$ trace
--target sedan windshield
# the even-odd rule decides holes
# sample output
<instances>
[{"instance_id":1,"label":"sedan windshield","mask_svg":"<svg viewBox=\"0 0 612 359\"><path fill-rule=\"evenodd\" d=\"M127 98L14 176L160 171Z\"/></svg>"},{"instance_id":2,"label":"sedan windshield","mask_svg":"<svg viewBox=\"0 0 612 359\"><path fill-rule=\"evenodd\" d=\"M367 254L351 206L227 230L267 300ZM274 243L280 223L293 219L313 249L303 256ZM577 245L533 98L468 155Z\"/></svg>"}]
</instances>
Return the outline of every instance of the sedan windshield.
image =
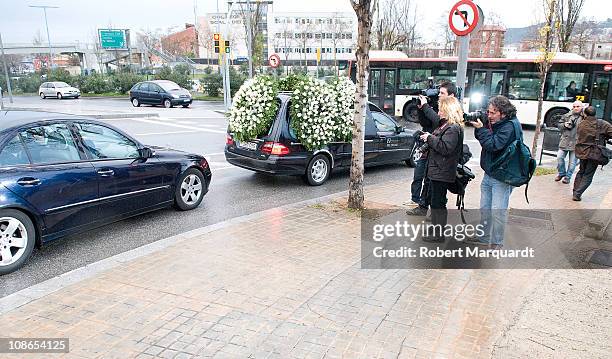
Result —
<instances>
[{"instance_id":1,"label":"sedan windshield","mask_svg":"<svg viewBox=\"0 0 612 359\"><path fill-rule=\"evenodd\" d=\"M162 87L165 91L174 91L181 90L181 87L177 84L173 82L169 81L165 82L159 82L158 85Z\"/></svg>"},{"instance_id":2,"label":"sedan windshield","mask_svg":"<svg viewBox=\"0 0 612 359\"><path fill-rule=\"evenodd\" d=\"M55 87L58 88L63 88L70 87L69 85L63 82L57 82L56 84L55 82Z\"/></svg>"}]
</instances>

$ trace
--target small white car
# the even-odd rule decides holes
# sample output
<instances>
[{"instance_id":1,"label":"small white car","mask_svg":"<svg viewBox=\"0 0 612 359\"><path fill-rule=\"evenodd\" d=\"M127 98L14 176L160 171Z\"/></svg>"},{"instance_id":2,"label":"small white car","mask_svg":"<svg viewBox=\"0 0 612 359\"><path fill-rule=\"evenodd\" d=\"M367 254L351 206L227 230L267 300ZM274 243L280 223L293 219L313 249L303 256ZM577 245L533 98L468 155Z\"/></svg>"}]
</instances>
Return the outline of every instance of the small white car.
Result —
<instances>
[{"instance_id":1,"label":"small white car","mask_svg":"<svg viewBox=\"0 0 612 359\"><path fill-rule=\"evenodd\" d=\"M68 98L79 98L80 94L80 90L71 86L64 82L44 82L39 88L38 92L41 98L44 99L48 97L55 97L59 99Z\"/></svg>"}]
</instances>

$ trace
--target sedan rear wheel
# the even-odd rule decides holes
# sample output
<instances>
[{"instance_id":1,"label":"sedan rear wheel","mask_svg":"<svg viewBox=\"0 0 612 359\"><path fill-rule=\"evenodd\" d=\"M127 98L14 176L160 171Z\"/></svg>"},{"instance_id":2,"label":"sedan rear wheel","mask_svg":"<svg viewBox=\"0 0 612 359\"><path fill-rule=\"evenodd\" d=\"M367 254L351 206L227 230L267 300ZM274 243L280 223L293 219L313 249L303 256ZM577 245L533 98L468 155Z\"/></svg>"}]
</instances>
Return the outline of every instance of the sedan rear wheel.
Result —
<instances>
[{"instance_id":1,"label":"sedan rear wheel","mask_svg":"<svg viewBox=\"0 0 612 359\"><path fill-rule=\"evenodd\" d=\"M33 223L27 215L20 211L10 209L0 210L0 275L11 273L19 268L25 263L32 253L35 243L36 235Z\"/></svg>"},{"instance_id":2,"label":"sedan rear wheel","mask_svg":"<svg viewBox=\"0 0 612 359\"><path fill-rule=\"evenodd\" d=\"M328 157L322 154L318 154L312 158L308 166L306 173L306 179L309 184L313 186L317 186L323 184L329 177L331 170L330 159L329 161Z\"/></svg>"},{"instance_id":3,"label":"sedan rear wheel","mask_svg":"<svg viewBox=\"0 0 612 359\"><path fill-rule=\"evenodd\" d=\"M163 102L163 106L166 108L171 108L172 106L172 104L170 100L169 99L165 99Z\"/></svg>"},{"instance_id":4,"label":"sedan rear wheel","mask_svg":"<svg viewBox=\"0 0 612 359\"><path fill-rule=\"evenodd\" d=\"M132 101L131 100L133 106L135 107L139 107L140 105L140 103L138 99L137 98L133 98Z\"/></svg>"},{"instance_id":5,"label":"sedan rear wheel","mask_svg":"<svg viewBox=\"0 0 612 359\"><path fill-rule=\"evenodd\" d=\"M175 192L175 203L177 208L181 210L190 210L198 207L202 200L204 195L204 189L205 181L203 175L198 169L190 168L182 174Z\"/></svg>"}]
</instances>

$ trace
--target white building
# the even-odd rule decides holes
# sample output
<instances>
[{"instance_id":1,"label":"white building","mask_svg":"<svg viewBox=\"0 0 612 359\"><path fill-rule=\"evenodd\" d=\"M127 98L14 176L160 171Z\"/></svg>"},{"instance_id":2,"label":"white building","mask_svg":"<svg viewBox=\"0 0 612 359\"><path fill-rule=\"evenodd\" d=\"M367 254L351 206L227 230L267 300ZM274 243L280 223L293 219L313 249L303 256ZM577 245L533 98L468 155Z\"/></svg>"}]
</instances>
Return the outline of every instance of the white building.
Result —
<instances>
[{"instance_id":1,"label":"white building","mask_svg":"<svg viewBox=\"0 0 612 359\"><path fill-rule=\"evenodd\" d=\"M282 63L294 66L316 66L317 52L320 52L320 64L324 66L332 66L335 60L353 59L357 40L357 20L354 13L322 12L303 12L275 13L269 12L271 6L261 7L261 23L257 33L263 35L264 41L263 57L266 63L269 56L275 53L279 55ZM201 39L200 56L204 58L217 58L212 45L212 35L218 31L226 34L226 14L220 13L211 13L198 19L198 29ZM246 59L248 55L246 43L244 17L239 8L232 12L229 29L231 45L231 59Z\"/></svg>"},{"instance_id":2,"label":"white building","mask_svg":"<svg viewBox=\"0 0 612 359\"><path fill-rule=\"evenodd\" d=\"M354 13L293 12L290 13L275 13L269 27L269 48L280 56L283 61L296 65L306 64L307 61L310 66L316 65L317 51L319 51L322 65L332 65L334 60L344 60L353 58L357 40L357 20Z\"/></svg>"}]
</instances>

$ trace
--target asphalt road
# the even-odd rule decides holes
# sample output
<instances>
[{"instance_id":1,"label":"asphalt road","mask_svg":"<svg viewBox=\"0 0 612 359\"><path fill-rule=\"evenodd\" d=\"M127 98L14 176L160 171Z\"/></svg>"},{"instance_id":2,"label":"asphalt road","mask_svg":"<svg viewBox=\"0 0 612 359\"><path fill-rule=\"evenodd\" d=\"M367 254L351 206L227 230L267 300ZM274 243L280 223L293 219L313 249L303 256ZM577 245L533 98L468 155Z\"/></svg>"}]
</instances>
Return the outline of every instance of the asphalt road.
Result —
<instances>
[{"instance_id":1,"label":"asphalt road","mask_svg":"<svg viewBox=\"0 0 612 359\"><path fill-rule=\"evenodd\" d=\"M150 107L133 108L126 99L43 100L34 98L16 98L15 106L30 107L40 106L47 110L75 113L138 113L134 111L158 113L158 118L132 118L103 120L130 133L145 144L167 146L186 151L204 154L210 163L213 174L210 190L199 208L188 212L181 212L169 209L143 215L81 234L57 240L34 252L27 264L18 271L0 278L0 298L4 296L69 271L108 257L164 238L240 216L271 208L344 191L348 188L349 175L347 171L336 172L325 185L317 187L306 186L298 177L275 177L259 174L232 166L225 162L223 152L225 141L226 118L221 114L222 104L197 102L189 109L178 108L170 109ZM402 164L366 169L365 184L371 185L401 178L406 178L406 191L398 194L408 200L410 195L409 185L414 171ZM477 167L480 148L471 130L467 128L465 139L474 155L470 165ZM533 137L533 130L525 130L525 139L528 144ZM555 160L549 156L548 163Z\"/></svg>"}]
</instances>

